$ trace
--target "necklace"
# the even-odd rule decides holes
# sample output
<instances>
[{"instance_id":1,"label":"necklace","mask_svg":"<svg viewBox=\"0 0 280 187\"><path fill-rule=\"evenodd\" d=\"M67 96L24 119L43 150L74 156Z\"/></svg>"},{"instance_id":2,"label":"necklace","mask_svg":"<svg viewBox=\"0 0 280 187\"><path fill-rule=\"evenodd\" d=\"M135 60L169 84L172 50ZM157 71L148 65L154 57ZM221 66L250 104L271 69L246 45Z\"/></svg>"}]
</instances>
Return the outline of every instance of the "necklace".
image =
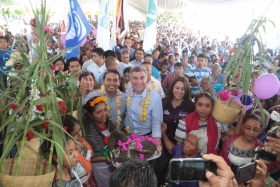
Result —
<instances>
[{"instance_id":1,"label":"necklace","mask_svg":"<svg viewBox=\"0 0 280 187\"><path fill-rule=\"evenodd\" d=\"M152 88L155 92L157 88L156 84L156 81L154 77L151 76L151 80Z\"/></svg>"},{"instance_id":2,"label":"necklace","mask_svg":"<svg viewBox=\"0 0 280 187\"><path fill-rule=\"evenodd\" d=\"M121 93L118 88L116 95L117 95L116 98L116 104L117 116L116 123L116 127L119 131L120 121L121 123L121 102L122 100ZM105 94L105 90L104 85L102 85L100 91L101 96L105 96L104 99L105 97L105 102L107 110L110 111L110 106L108 102L108 99L106 95ZM108 114L110 118L110 112Z\"/></svg>"},{"instance_id":3,"label":"necklace","mask_svg":"<svg viewBox=\"0 0 280 187\"><path fill-rule=\"evenodd\" d=\"M150 87L146 87L147 91L146 97L145 97L143 101L142 99L142 111L140 115L140 120L142 121L146 121L147 113L147 109L149 105L150 97L151 90ZM131 88L128 94L128 96L126 100L126 106L129 107L130 105L131 99L132 99L131 95L132 95L133 88Z\"/></svg>"}]
</instances>

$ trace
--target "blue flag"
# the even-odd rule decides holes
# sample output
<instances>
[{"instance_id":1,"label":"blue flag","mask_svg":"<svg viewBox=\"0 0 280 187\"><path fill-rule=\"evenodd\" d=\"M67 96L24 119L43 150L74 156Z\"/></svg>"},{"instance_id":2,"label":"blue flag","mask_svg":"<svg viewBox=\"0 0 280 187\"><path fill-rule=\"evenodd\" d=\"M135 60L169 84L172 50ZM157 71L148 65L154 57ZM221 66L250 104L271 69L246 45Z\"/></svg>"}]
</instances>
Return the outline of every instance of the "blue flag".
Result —
<instances>
[{"instance_id":1,"label":"blue flag","mask_svg":"<svg viewBox=\"0 0 280 187\"><path fill-rule=\"evenodd\" d=\"M67 50L74 47L79 45L84 41L91 30L91 27L86 18L77 0L69 0L70 9L68 15L68 21L66 35L66 46ZM70 50L72 51L67 51L67 59L71 58L72 57L77 57L79 54L79 47L75 47L77 48Z\"/></svg>"}]
</instances>

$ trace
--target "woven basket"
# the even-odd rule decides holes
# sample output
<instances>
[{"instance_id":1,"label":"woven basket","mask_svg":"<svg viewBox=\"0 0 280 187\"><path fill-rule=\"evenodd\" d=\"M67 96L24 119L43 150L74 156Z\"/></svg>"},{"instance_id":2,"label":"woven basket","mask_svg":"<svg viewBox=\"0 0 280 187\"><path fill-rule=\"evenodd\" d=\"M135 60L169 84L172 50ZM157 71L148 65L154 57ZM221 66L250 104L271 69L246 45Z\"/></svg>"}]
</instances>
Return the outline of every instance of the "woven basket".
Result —
<instances>
[{"instance_id":1,"label":"woven basket","mask_svg":"<svg viewBox=\"0 0 280 187\"><path fill-rule=\"evenodd\" d=\"M224 101L226 102L219 100L221 99L216 99L215 102L214 107L212 111L212 116L217 120L223 123L228 124L232 124L235 120L239 114L240 112L241 106L236 103L237 102L231 101ZM230 103L230 106L227 105Z\"/></svg>"},{"instance_id":2,"label":"woven basket","mask_svg":"<svg viewBox=\"0 0 280 187\"><path fill-rule=\"evenodd\" d=\"M38 137L36 137L30 140L31 141L26 141L24 145L23 152L23 158L27 158L25 157L36 159L38 158L38 152L40 144L40 138ZM21 143L21 141L18 141L17 144L16 143L18 149L20 149Z\"/></svg>"},{"instance_id":3,"label":"woven basket","mask_svg":"<svg viewBox=\"0 0 280 187\"><path fill-rule=\"evenodd\" d=\"M3 174L0 174L0 186L3 187L33 187L51 187L54 177L56 169L53 165L50 173L46 174L46 167L42 165L41 166L40 171L38 176L35 176L36 166L37 159L27 158L22 158L21 162L20 169L18 176L13 176L16 169L17 163L17 159L14 158L10 159L6 159L4 165L4 169Z\"/></svg>"}]
</instances>

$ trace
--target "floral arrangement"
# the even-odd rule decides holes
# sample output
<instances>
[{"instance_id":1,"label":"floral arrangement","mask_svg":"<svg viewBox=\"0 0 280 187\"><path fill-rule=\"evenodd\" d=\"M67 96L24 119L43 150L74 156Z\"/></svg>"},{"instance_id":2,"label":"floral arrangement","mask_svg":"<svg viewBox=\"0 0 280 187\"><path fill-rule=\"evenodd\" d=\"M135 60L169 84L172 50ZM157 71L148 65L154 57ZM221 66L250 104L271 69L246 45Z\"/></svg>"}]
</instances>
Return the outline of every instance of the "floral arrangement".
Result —
<instances>
[{"instance_id":1,"label":"floral arrangement","mask_svg":"<svg viewBox=\"0 0 280 187\"><path fill-rule=\"evenodd\" d=\"M221 101L227 101L231 99L232 93L231 91L226 90L218 92L218 95Z\"/></svg>"},{"instance_id":2,"label":"floral arrangement","mask_svg":"<svg viewBox=\"0 0 280 187\"><path fill-rule=\"evenodd\" d=\"M51 67L53 61L60 57L60 55L56 56L51 59L47 60L47 54L46 35L51 29L47 26L48 18L46 7L46 0L41 0L42 6L33 11L35 17L29 21L40 41L40 45L31 46L38 56L31 64L27 58L23 58L23 65L22 69L17 71L23 76L11 76L8 72L0 71L8 76L9 80L7 84L8 90L0 90L0 99L5 102L0 102L0 110L1 118L0 132L4 132L4 149L2 155L0 155L0 174L5 170L5 161L9 153L19 140L22 143L18 150L17 155L17 160L15 166L15 171L12 175L18 176L21 166L21 161L24 156L23 151L25 147L25 143L36 137L40 138L40 145L44 140L48 140L51 144L49 159L47 165L46 173L50 173L53 151L55 148L58 158L58 168L62 168L63 156L65 154L63 148L66 140L65 134L69 135L66 131L67 129L62 126L61 115L68 113L72 114L74 108L79 108L78 113L78 119L81 123L81 111L82 106L79 100L74 104L74 94L78 91L77 82L74 78L59 72L54 78L53 73L56 69ZM34 172L35 175L40 175L40 163ZM41 156L39 151L37 164L41 162ZM64 81L56 81L61 79L62 77ZM52 135L50 139L49 133Z\"/></svg>"},{"instance_id":3,"label":"floral arrangement","mask_svg":"<svg viewBox=\"0 0 280 187\"><path fill-rule=\"evenodd\" d=\"M139 136L135 134L131 134L131 135L127 137L127 141L125 142L120 141L122 140L118 140L118 146L120 146L122 151L124 152L128 151L128 145L132 143L133 141L134 140L136 144L136 148L139 150L142 150L143 146L142 147L141 141L146 140L150 142L154 145L157 146L158 144L159 143L152 138L148 136ZM144 160L144 155L143 153L139 153L139 158L143 160Z\"/></svg>"}]
</instances>

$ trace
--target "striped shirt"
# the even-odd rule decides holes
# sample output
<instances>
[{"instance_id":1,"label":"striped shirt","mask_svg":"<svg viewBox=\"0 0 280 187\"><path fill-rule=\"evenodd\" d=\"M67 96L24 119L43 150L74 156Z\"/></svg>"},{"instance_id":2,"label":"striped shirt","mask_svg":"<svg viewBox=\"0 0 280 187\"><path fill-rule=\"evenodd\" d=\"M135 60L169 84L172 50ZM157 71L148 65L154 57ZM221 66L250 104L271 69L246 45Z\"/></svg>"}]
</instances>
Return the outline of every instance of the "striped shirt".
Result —
<instances>
[{"instance_id":1,"label":"striped shirt","mask_svg":"<svg viewBox=\"0 0 280 187\"><path fill-rule=\"evenodd\" d=\"M209 71L205 68L200 69L196 68L192 69L191 68L191 72L195 75L199 85L203 77L208 76L209 76ZM197 86L192 86L192 95L196 95L199 91L199 87Z\"/></svg>"}]
</instances>

